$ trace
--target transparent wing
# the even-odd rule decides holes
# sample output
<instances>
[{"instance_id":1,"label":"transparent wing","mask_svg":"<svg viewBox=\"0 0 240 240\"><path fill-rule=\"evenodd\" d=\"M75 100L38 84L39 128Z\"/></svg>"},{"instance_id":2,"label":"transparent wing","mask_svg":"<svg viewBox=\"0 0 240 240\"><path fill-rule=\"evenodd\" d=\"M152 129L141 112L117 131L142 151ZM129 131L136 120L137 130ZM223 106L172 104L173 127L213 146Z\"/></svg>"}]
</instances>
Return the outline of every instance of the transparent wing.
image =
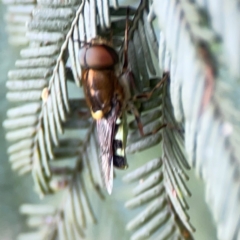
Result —
<instances>
[{"instance_id":1,"label":"transparent wing","mask_svg":"<svg viewBox=\"0 0 240 240\"><path fill-rule=\"evenodd\" d=\"M117 112L118 106L113 106L115 107L112 107L111 111L107 117L96 121L97 127L97 133L99 142L100 150L100 158L102 170L102 175L107 189L109 194L111 194L113 185L113 140L115 132L115 127L118 111Z\"/></svg>"}]
</instances>

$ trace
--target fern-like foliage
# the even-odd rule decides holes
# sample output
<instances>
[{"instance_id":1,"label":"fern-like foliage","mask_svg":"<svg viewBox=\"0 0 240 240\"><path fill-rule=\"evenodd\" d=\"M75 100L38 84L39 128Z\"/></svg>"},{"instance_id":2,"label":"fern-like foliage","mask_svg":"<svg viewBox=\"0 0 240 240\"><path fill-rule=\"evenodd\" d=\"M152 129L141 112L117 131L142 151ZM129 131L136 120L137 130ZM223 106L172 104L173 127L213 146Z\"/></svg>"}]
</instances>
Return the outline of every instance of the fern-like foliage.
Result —
<instances>
[{"instance_id":1,"label":"fern-like foliage","mask_svg":"<svg viewBox=\"0 0 240 240\"><path fill-rule=\"evenodd\" d=\"M183 128L174 119L169 95L168 82L166 82L147 102L143 102L139 107L141 114L142 112L141 120L144 126L143 132L147 134L153 132L155 133L142 138L134 122L130 122L130 127L135 128L128 136L128 145L126 149L127 153L132 153L146 149L155 145L162 141L162 154L159 146L159 158L150 161L143 166L125 176L124 180L129 182L139 180L139 185L133 191L135 196L125 204L129 208L134 208L148 204L139 215L138 215L128 224L127 229L135 231L131 239L157 239L180 238L192 239L191 232L194 230L189 223L189 218L186 212L188 207L183 195L191 195L183 182L188 179L184 171L184 168L190 169L183 152ZM151 76L157 76L166 71L157 67L159 66L150 65L154 59L149 53L153 52L156 54L159 46L153 31L149 31L153 29L147 18L147 6L145 5L143 9L139 11L138 16L133 21L133 32L130 31L129 52L130 65L136 79L140 80L137 87L143 91L148 88L152 89L158 81L155 77L149 80ZM154 132L154 130L161 128L164 124L168 125L160 131ZM145 43L150 44L145 47ZM154 56L158 59L158 54ZM134 56L144 56L143 58Z\"/></svg>"},{"instance_id":2,"label":"fern-like foliage","mask_svg":"<svg viewBox=\"0 0 240 240\"><path fill-rule=\"evenodd\" d=\"M9 42L10 44L20 46L28 44L28 40L26 36L25 37L27 29L26 22L30 21L31 17L31 14L37 3L37 1L35 0L3 0L3 3L7 5L6 13L4 17L7 24L6 30L7 30L9 37Z\"/></svg>"},{"instance_id":3,"label":"fern-like foliage","mask_svg":"<svg viewBox=\"0 0 240 240\"><path fill-rule=\"evenodd\" d=\"M146 132L158 128L162 124L168 122L167 126L155 134L143 139L135 130L129 136L129 142L134 139L135 143L130 143L126 149L130 153L145 149L146 142L148 147L162 142L162 154L157 158L149 161L144 165L125 176L124 180L128 182L137 181L140 183L133 189L134 197L126 203L126 207L131 208L135 208L143 205L147 206L126 226L130 230L136 230L131 239L173 239L177 238L192 239L191 233L194 229L189 222L189 217L187 213L188 206L184 196L189 196L191 195L184 182L188 179L184 168L190 169L183 152L183 131L182 126L177 123L174 119L169 94L168 84L166 83L158 94L159 102L158 107L153 110L149 111L142 115L142 119L145 125L144 129ZM161 153L160 146L159 147L159 153ZM158 100L155 97L155 102ZM138 139L136 140L136 134Z\"/></svg>"},{"instance_id":4,"label":"fern-like foliage","mask_svg":"<svg viewBox=\"0 0 240 240\"><path fill-rule=\"evenodd\" d=\"M206 6L200 1L156 1L141 0L137 9L130 9L129 14L128 51L129 69L134 79L132 98L154 92L150 98L136 98L132 103L141 115L141 120L145 137L140 136L136 121L129 121L129 132L126 153L132 153L144 150L156 145L159 149L159 156L155 159L146 159L144 165L124 176L126 182L136 181L140 183L133 189L134 197L126 202L126 207L131 208L141 207L141 211L126 227L133 232L132 239L192 239L193 228L190 223L187 212L188 206L184 196L191 196L184 182L189 179L185 172L191 165L207 184L207 199L217 223L219 239L239 239L239 213L239 202L238 193L239 189L238 132L238 100L239 58L234 57L234 49L239 49L236 41L229 45L229 36L235 39L232 34L236 32L239 41L239 28L230 31L232 19L239 20L237 9L232 0L225 4L224 16L225 32L218 26L219 16L215 15L211 4ZM41 196L55 193L62 189L62 196L56 206L42 205L23 205L21 211L29 216L29 225L36 228L34 232L21 235L21 239L83 239L86 235L87 219L96 222L85 181L89 179L100 198L104 198L99 159L97 133L84 99L72 96L75 86L80 87L81 71L78 54L82 45L98 35L105 37L110 36L122 60L124 48L123 43L126 19L126 8L119 6L118 1L111 2L103 0L62 1L40 0L28 25L27 37L30 45L21 51L21 59L16 62L16 69L9 72L7 99L15 104L8 112L4 126L7 130L6 138L11 143L8 152L12 168L20 174L32 173L36 192ZM159 27L157 37L151 22L156 16ZM165 81L155 90L164 75ZM187 153L187 160L184 153L184 146ZM233 13L230 20L228 12Z\"/></svg>"},{"instance_id":5,"label":"fern-like foliage","mask_svg":"<svg viewBox=\"0 0 240 240\"><path fill-rule=\"evenodd\" d=\"M42 196L66 187L66 196L60 206L56 208L53 214L41 217L42 223L37 232L31 233L44 239L59 236L64 239L79 239L84 236L84 229L86 225L86 215L93 215L92 210L84 184L85 178L81 177L85 168L89 170L91 180L100 197L104 197L100 190L103 185L99 171L98 150L94 123L89 119L89 114L84 101L80 99L72 99L69 95L67 79L73 79L76 85L80 86L81 69L78 63L78 53L81 45L95 37L99 33L103 35L110 26L109 6L105 7L104 2L82 1L79 6L74 2L65 2L61 3L47 2L34 13L32 21L28 23L29 32L27 33L30 43L29 47L21 51L22 59L16 62L17 69L9 72L9 80L6 85L10 90L6 97L11 101L17 101L17 106L7 111L8 118L4 124L8 131L6 138L13 143L9 148L10 159L13 168L21 174L31 171L35 185L36 192ZM156 77L156 72L150 51L156 55L157 43L153 28L147 19L148 9L148 1L143 1L137 11L130 11L129 19L134 12L136 16L129 32L128 54L129 62L129 68L132 72L135 79L137 94L153 89L160 79ZM117 27L114 33L118 40L123 40L126 19L122 22L121 15L126 13L126 9L110 10L113 16L112 25ZM140 141L132 136L129 148L133 145L138 145L135 151L150 147L158 143L161 139L161 133L156 133ZM158 96L161 91L157 90L150 101L140 103L139 112L159 106ZM148 125L153 119L145 121L143 117L144 131L151 134L151 128L161 126L161 122ZM26 210L22 212L35 216L37 213ZM22 239L27 238L29 234L23 234ZM56 9L55 4L61 4ZM140 57L141 61L135 61ZM38 205L35 210L38 212ZM149 114L145 116L149 118Z\"/></svg>"},{"instance_id":6,"label":"fern-like foliage","mask_svg":"<svg viewBox=\"0 0 240 240\"><path fill-rule=\"evenodd\" d=\"M239 208L240 204L238 195L239 189L239 157L236 143L239 139L239 122L238 117L239 107L237 94L239 90L239 61L239 24L232 23L239 23L239 9L236 2L231 1L215 4L210 1L205 2L199 1L192 2L166 1L153 1L152 10L152 16L156 15L161 29L160 42L162 42L160 67L170 71L171 81L170 87L171 99L174 109L174 115L177 120L185 122L185 148L187 152L189 164L195 168L198 175L205 179L207 188L206 198L217 224L219 239L239 239Z\"/></svg>"}]
</instances>

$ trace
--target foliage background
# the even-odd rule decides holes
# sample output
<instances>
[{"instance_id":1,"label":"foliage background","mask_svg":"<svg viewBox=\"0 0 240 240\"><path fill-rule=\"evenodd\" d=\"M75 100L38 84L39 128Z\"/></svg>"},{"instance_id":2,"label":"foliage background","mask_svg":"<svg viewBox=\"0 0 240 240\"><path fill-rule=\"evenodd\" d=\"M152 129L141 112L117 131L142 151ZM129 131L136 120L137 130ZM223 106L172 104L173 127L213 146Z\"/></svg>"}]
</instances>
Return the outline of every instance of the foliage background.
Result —
<instances>
[{"instance_id":1,"label":"foliage background","mask_svg":"<svg viewBox=\"0 0 240 240\"><path fill-rule=\"evenodd\" d=\"M24 217L19 214L18 209L21 204L27 202L33 203L39 201L38 197L32 190L32 181L31 176L27 176L19 177L11 171L7 158L6 149L6 143L4 139L4 131L1 126L0 133L1 148L0 161L0 229L1 239L6 240L15 239L18 234L26 230L24 221ZM114 240L123 239L129 239L130 234L124 231L125 225L138 210L130 211L124 208L124 203L129 195L131 187L122 182L121 178L126 172L121 172L117 171L117 178L114 183L114 190L113 195L107 198L104 203L94 195L90 196L92 202L97 201L93 203L98 221L98 226L89 226L92 230L92 240L97 233L100 239L113 239L109 228L114 228ZM196 240L216 240L216 233L212 218L204 201L204 194L203 183L195 178L192 170L189 174L190 178L188 186L192 193L192 197L188 201L190 208L191 223L198 229L194 235ZM1 123L5 118L8 106L5 98L6 90L5 85L8 70L14 66L14 62L18 57L19 50L8 45L7 38L7 34L5 30L3 18L5 8L0 1L0 62L0 85L0 92L1 96L0 113ZM150 154L154 157L156 153L156 148L144 154L136 154L128 157L130 167L127 172L133 170L136 166L141 164ZM107 212L100 212L107 207ZM48 202L48 199L43 200ZM105 204L103 209L102 204Z\"/></svg>"}]
</instances>

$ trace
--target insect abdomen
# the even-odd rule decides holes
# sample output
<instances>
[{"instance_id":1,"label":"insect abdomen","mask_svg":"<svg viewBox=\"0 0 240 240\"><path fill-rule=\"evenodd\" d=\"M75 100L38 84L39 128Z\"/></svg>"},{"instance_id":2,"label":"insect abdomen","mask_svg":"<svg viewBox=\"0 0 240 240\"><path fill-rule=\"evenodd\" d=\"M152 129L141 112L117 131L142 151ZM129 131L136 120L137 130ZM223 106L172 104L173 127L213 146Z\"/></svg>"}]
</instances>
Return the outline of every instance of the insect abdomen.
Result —
<instances>
[{"instance_id":1,"label":"insect abdomen","mask_svg":"<svg viewBox=\"0 0 240 240\"><path fill-rule=\"evenodd\" d=\"M127 127L126 116L124 112L122 118L118 118L116 122L115 131L115 136L113 142L113 165L118 168L125 169L128 167L127 161L126 158L125 150L127 138Z\"/></svg>"}]
</instances>

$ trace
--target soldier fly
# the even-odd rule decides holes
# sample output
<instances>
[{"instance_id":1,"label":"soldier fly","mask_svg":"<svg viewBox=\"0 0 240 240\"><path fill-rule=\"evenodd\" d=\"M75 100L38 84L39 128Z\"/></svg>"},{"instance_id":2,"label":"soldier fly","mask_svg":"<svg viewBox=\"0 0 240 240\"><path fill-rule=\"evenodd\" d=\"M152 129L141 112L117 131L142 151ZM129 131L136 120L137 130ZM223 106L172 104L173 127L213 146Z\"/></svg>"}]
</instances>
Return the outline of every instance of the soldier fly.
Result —
<instances>
[{"instance_id":1,"label":"soldier fly","mask_svg":"<svg viewBox=\"0 0 240 240\"><path fill-rule=\"evenodd\" d=\"M119 66L119 60L118 55L114 48L104 39L97 37L80 49L79 59L82 70L82 84L87 104L91 112L92 117L96 120L97 130L101 154L101 164L104 181L109 194L111 194L113 183L113 166L123 169L127 168L127 165L125 153L125 147L127 134L126 117L124 112L126 105L126 91L120 81L120 78L117 73L117 69Z\"/></svg>"},{"instance_id":2,"label":"soldier fly","mask_svg":"<svg viewBox=\"0 0 240 240\"><path fill-rule=\"evenodd\" d=\"M130 99L130 87L129 82L135 79L130 79L131 73L128 68L126 52L127 52L126 35L125 37L124 62L121 72L118 69L120 64L117 53L108 41L99 37L93 39L81 49L79 54L81 69L82 67L82 84L87 104L91 112L92 118L96 121L98 138L101 152L100 154L103 179L109 194L111 194L113 183L113 166L122 169L127 169L127 164L125 152L127 133L127 129L126 110L131 110L133 113L138 124L139 130L142 136L146 136L143 132L143 128L140 120L138 111L134 106L133 101L143 98L150 98L154 91L161 86L166 79L167 75L149 92L137 95ZM166 124L153 131L155 132L166 125Z\"/></svg>"},{"instance_id":3,"label":"soldier fly","mask_svg":"<svg viewBox=\"0 0 240 240\"><path fill-rule=\"evenodd\" d=\"M124 41L123 56L124 59L122 67L119 59L118 54L109 41L100 37L93 38L90 42L85 44L80 50L79 56L79 60L82 71L82 80L81 80L87 104L91 112L92 118L96 120L98 139L100 147L102 173L105 185L109 194L112 192L113 180L113 166L122 169L126 169L128 165L126 159L125 151L127 136L127 127L126 110L131 110L135 117L140 132L142 136L146 136L143 132L143 128L138 111L134 105L133 102L141 98L149 99L155 90L161 86L164 81L168 78L168 74L149 92L148 92L131 97L130 82L134 85L134 77L129 69L127 53L128 49L128 17L127 16L126 24ZM154 133L166 125L166 124L152 132Z\"/></svg>"}]
</instances>

